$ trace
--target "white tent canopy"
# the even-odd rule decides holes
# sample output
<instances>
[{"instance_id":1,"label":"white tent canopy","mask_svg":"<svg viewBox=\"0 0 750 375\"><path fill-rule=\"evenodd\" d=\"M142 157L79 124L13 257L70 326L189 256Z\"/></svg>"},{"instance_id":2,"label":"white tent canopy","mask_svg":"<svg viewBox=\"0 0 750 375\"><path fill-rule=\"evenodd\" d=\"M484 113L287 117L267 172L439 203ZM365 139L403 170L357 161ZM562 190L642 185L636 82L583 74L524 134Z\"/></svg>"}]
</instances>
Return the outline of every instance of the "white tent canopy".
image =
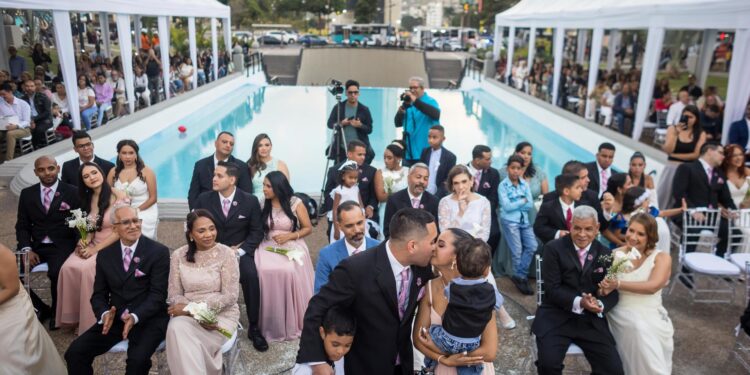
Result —
<instances>
[{"instance_id":1,"label":"white tent canopy","mask_svg":"<svg viewBox=\"0 0 750 375\"><path fill-rule=\"evenodd\" d=\"M638 102L632 138L639 139L648 111L666 29L693 30L709 30L703 35L711 35L714 30L734 30L735 34L725 111L723 133L725 142L731 122L742 117L750 92L750 37L750 0L662 0L655 4L650 0L523 0L512 8L496 15L495 40L502 40L503 27L515 29L522 28L591 29L600 35L605 28L614 34L623 29L648 29L649 33L643 63ZM564 38L555 38L553 51L562 50ZM592 53L590 66L599 66L599 53ZM555 69L553 80L555 84L560 80L559 69ZM708 71L708 63L701 63L701 69ZM561 55L554 53L556 66ZM700 71L698 75L705 78L707 72ZM589 79L595 81L596 73L589 75ZM511 64L512 57L509 53L507 62ZM495 59L499 57L496 49ZM560 31L555 35L564 35ZM595 82L589 82L590 87Z\"/></svg>"},{"instance_id":2,"label":"white tent canopy","mask_svg":"<svg viewBox=\"0 0 750 375\"><path fill-rule=\"evenodd\" d=\"M164 16L220 18L230 18L230 7L222 4L215 0L162 0L154 1L132 0L38 0L0 0L0 8L22 9L35 10L82 12L104 12L112 14L124 14L150 16Z\"/></svg>"}]
</instances>

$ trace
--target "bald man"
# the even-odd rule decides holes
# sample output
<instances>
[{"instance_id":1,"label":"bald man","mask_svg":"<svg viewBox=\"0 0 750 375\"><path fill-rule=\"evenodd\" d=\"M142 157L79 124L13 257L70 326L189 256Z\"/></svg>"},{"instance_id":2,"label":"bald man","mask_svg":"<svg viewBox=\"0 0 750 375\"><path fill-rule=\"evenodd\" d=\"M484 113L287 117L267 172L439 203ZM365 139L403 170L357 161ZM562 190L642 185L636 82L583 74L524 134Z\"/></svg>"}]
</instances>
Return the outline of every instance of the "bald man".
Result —
<instances>
[{"instance_id":1,"label":"bald man","mask_svg":"<svg viewBox=\"0 0 750 375\"><path fill-rule=\"evenodd\" d=\"M17 214L16 233L18 249L28 252L31 268L41 263L47 263L52 299L52 306L46 306L32 291L32 301L39 312L40 320L50 318L49 329L54 329L54 315L57 298L57 280L61 266L73 250L77 242L76 232L67 225L66 219L71 216L70 210L80 207L77 188L58 180L58 175L60 168L54 158L50 156L41 156L34 162L34 172L40 182L22 190L20 195Z\"/></svg>"}]
</instances>

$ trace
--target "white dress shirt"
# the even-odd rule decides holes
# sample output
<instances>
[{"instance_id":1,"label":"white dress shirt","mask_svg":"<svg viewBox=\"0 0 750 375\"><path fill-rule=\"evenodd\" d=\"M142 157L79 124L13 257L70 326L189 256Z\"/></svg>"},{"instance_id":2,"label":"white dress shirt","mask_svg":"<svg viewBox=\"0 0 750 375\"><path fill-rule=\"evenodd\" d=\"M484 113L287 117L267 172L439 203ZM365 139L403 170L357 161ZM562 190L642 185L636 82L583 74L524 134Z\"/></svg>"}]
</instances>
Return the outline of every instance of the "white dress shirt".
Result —
<instances>
[{"instance_id":1,"label":"white dress shirt","mask_svg":"<svg viewBox=\"0 0 750 375\"><path fill-rule=\"evenodd\" d=\"M231 206L234 201L235 193L236 195L237 188L235 187L231 194L229 196L225 197L219 192L218 197L219 195L219 204L223 209L223 203L225 199L228 199L230 203L230 208L229 208L231 211ZM246 254L246 251L241 248L238 248L237 251L239 257L240 257ZM217 160L214 155L214 161L217 162Z\"/></svg>"},{"instance_id":2,"label":"white dress shirt","mask_svg":"<svg viewBox=\"0 0 750 375\"><path fill-rule=\"evenodd\" d=\"M434 195L437 191L438 187L436 183L437 174L440 164L440 160L442 153L442 147L437 150L431 149L430 153L429 162L429 170L427 191Z\"/></svg>"},{"instance_id":3,"label":"white dress shirt","mask_svg":"<svg viewBox=\"0 0 750 375\"><path fill-rule=\"evenodd\" d=\"M221 160L217 159L216 154L213 155L214 163L214 167L217 167L220 161L227 162L229 161L229 157L225 158L227 159Z\"/></svg>"},{"instance_id":4,"label":"white dress shirt","mask_svg":"<svg viewBox=\"0 0 750 375\"><path fill-rule=\"evenodd\" d=\"M418 195L420 196L415 196L410 192L408 188L407 189L407 193L410 199L410 205L412 204L412 200L415 199L416 199L421 202L421 197L422 199L423 194Z\"/></svg>"},{"instance_id":5,"label":"white dress shirt","mask_svg":"<svg viewBox=\"0 0 750 375\"><path fill-rule=\"evenodd\" d=\"M564 219L568 218L567 217L567 212L569 208L572 211L570 212L574 211L575 207L575 202L573 202L569 205L568 205L560 198L558 198L562 208L562 214ZM558 230L555 235L555 239L561 238L560 237L561 231L559 230Z\"/></svg>"},{"instance_id":6,"label":"white dress shirt","mask_svg":"<svg viewBox=\"0 0 750 375\"><path fill-rule=\"evenodd\" d=\"M400 293L401 279L401 273L404 269L410 266L405 266L400 263L394 256L390 247L390 240L386 242L386 247L388 259L393 273L396 284L396 294L397 298Z\"/></svg>"},{"instance_id":7,"label":"white dress shirt","mask_svg":"<svg viewBox=\"0 0 750 375\"><path fill-rule=\"evenodd\" d=\"M30 125L31 113L31 109L28 103L18 98L14 97L12 105L3 99L0 99L0 116L6 117L11 116L16 116L18 119L18 124L14 124L21 128L28 128Z\"/></svg>"}]
</instances>

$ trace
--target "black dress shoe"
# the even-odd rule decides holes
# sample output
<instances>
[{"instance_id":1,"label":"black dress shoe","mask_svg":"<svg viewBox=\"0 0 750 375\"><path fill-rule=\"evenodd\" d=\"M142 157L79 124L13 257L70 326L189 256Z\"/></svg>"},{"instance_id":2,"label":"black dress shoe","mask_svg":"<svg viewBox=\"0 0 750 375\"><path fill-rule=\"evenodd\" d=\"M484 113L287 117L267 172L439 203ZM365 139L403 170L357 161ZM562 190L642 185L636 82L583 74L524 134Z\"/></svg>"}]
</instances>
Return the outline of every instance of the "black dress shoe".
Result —
<instances>
[{"instance_id":1,"label":"black dress shoe","mask_svg":"<svg viewBox=\"0 0 750 375\"><path fill-rule=\"evenodd\" d=\"M530 289L527 281L521 278L513 276L511 279L513 283L520 292L525 295L529 295L533 294L533 293Z\"/></svg>"},{"instance_id":2,"label":"black dress shoe","mask_svg":"<svg viewBox=\"0 0 750 375\"><path fill-rule=\"evenodd\" d=\"M260 331L257 327L251 327L248 332L248 337L252 343L255 349L260 352L264 352L268 350L268 344L266 340Z\"/></svg>"},{"instance_id":3,"label":"black dress shoe","mask_svg":"<svg viewBox=\"0 0 750 375\"><path fill-rule=\"evenodd\" d=\"M56 318L54 314L50 317L48 324L48 327L49 331L54 331L59 329L60 328L56 326Z\"/></svg>"}]
</instances>

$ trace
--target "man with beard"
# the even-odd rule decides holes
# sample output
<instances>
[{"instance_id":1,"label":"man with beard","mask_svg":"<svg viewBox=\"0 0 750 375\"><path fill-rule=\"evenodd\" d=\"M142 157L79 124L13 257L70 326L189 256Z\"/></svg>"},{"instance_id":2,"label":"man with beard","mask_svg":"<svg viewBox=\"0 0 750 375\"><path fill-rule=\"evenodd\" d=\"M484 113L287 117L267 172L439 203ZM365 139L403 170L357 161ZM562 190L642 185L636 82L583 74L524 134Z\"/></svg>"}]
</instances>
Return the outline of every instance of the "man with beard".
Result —
<instances>
[{"instance_id":1,"label":"man with beard","mask_svg":"<svg viewBox=\"0 0 750 375\"><path fill-rule=\"evenodd\" d=\"M344 238L331 243L320 251L315 275L314 292L317 293L322 286L328 282L328 276L333 270L343 259L378 245L380 241L365 236L366 221L361 207L358 203L351 201L347 201L338 206L337 211L337 218L339 227L344 234Z\"/></svg>"},{"instance_id":2,"label":"man with beard","mask_svg":"<svg viewBox=\"0 0 750 375\"><path fill-rule=\"evenodd\" d=\"M408 187L391 195L387 201L384 217L384 226L383 231L385 238L388 238L390 233L390 221L393 215L399 210L403 208L408 207L425 210L431 213L434 217L438 217L438 212L439 199L432 194L426 191L429 179L429 167L424 163L419 162L415 164L409 169L408 180Z\"/></svg>"}]
</instances>

